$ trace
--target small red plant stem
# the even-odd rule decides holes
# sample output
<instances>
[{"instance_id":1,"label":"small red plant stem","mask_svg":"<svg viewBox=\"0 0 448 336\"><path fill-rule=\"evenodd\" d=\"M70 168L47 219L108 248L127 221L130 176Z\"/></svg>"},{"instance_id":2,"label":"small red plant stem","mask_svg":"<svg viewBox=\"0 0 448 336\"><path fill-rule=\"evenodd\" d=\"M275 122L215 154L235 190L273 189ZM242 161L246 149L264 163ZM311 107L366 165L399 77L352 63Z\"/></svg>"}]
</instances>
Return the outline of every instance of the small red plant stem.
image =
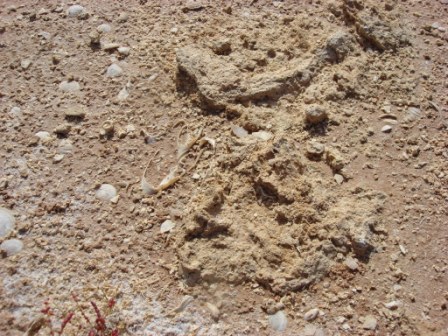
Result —
<instances>
[{"instance_id":1,"label":"small red plant stem","mask_svg":"<svg viewBox=\"0 0 448 336\"><path fill-rule=\"evenodd\" d=\"M59 333L61 336L63 332L63 331L68 323L70 322L74 315L74 312L70 312L64 319L62 322L61 327Z\"/></svg>"},{"instance_id":2,"label":"small red plant stem","mask_svg":"<svg viewBox=\"0 0 448 336\"><path fill-rule=\"evenodd\" d=\"M93 307L97 316L96 323L96 329L99 331L105 331L105 320L100 311L98 307L95 302L91 301L91 304Z\"/></svg>"},{"instance_id":3,"label":"small red plant stem","mask_svg":"<svg viewBox=\"0 0 448 336\"><path fill-rule=\"evenodd\" d=\"M73 299L77 305L78 309L83 317L86 321L88 324L92 326L92 324L88 317L86 315L83 309L79 303L77 296L73 293L71 294Z\"/></svg>"}]
</instances>

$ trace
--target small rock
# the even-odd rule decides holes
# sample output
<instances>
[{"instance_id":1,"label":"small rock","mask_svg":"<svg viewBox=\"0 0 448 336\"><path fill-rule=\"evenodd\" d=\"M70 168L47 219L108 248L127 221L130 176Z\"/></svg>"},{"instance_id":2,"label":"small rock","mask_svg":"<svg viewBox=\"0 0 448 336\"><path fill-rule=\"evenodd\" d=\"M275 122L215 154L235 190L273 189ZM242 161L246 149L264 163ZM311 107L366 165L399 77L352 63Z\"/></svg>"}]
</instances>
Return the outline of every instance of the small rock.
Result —
<instances>
[{"instance_id":1,"label":"small rock","mask_svg":"<svg viewBox=\"0 0 448 336\"><path fill-rule=\"evenodd\" d=\"M129 15L127 13L123 12L121 13L120 14L117 20L119 23L123 23L127 21L129 17Z\"/></svg>"},{"instance_id":2,"label":"small rock","mask_svg":"<svg viewBox=\"0 0 448 336\"><path fill-rule=\"evenodd\" d=\"M306 321L312 321L318 317L320 312L321 311L317 308L313 308L305 313L303 317Z\"/></svg>"},{"instance_id":3,"label":"small rock","mask_svg":"<svg viewBox=\"0 0 448 336\"><path fill-rule=\"evenodd\" d=\"M78 82L74 81L64 81L59 84L59 89L66 92L75 92L80 90L80 85Z\"/></svg>"},{"instance_id":4,"label":"small rock","mask_svg":"<svg viewBox=\"0 0 448 336\"><path fill-rule=\"evenodd\" d=\"M254 132L250 135L252 136L263 141L267 141L271 139L273 136L273 134L269 132L265 131L256 131L258 132Z\"/></svg>"},{"instance_id":5,"label":"small rock","mask_svg":"<svg viewBox=\"0 0 448 336\"><path fill-rule=\"evenodd\" d=\"M317 124L327 119L328 115L326 111L322 106L317 105L314 105L307 107L305 111L305 121L311 124Z\"/></svg>"},{"instance_id":6,"label":"small rock","mask_svg":"<svg viewBox=\"0 0 448 336\"><path fill-rule=\"evenodd\" d=\"M344 182L344 178L343 176L339 174L335 174L334 177L334 181L335 179L336 183L340 185L341 184Z\"/></svg>"},{"instance_id":7,"label":"small rock","mask_svg":"<svg viewBox=\"0 0 448 336\"><path fill-rule=\"evenodd\" d=\"M345 259L344 263L350 270L354 271L358 270L359 267L357 259L353 258L349 256Z\"/></svg>"},{"instance_id":8,"label":"small rock","mask_svg":"<svg viewBox=\"0 0 448 336\"><path fill-rule=\"evenodd\" d=\"M324 330L316 325L312 324L307 324L303 329L300 334L302 336L325 336L326 334Z\"/></svg>"},{"instance_id":9,"label":"small rock","mask_svg":"<svg viewBox=\"0 0 448 336\"><path fill-rule=\"evenodd\" d=\"M35 136L38 137L41 142L46 143L50 142L52 139L52 138L49 132L44 131L40 131L36 133Z\"/></svg>"},{"instance_id":10,"label":"small rock","mask_svg":"<svg viewBox=\"0 0 448 336\"><path fill-rule=\"evenodd\" d=\"M271 328L277 331L283 331L286 329L287 325L287 318L284 312L283 311L279 311L271 316L270 314L268 318Z\"/></svg>"},{"instance_id":11,"label":"small rock","mask_svg":"<svg viewBox=\"0 0 448 336\"><path fill-rule=\"evenodd\" d=\"M123 71L121 67L114 63L115 64L111 64L108 68L106 74L109 77L113 77L111 78L117 77L122 75Z\"/></svg>"},{"instance_id":12,"label":"small rock","mask_svg":"<svg viewBox=\"0 0 448 336\"><path fill-rule=\"evenodd\" d=\"M386 125L382 127L381 130L383 133L390 133L392 130L392 126L388 125Z\"/></svg>"},{"instance_id":13,"label":"small rock","mask_svg":"<svg viewBox=\"0 0 448 336\"><path fill-rule=\"evenodd\" d=\"M22 116L21 108L16 106L14 107L12 107L10 111L11 116L13 116L15 118L23 117Z\"/></svg>"},{"instance_id":14,"label":"small rock","mask_svg":"<svg viewBox=\"0 0 448 336\"><path fill-rule=\"evenodd\" d=\"M101 33L107 33L111 32L112 29L110 25L108 24L101 24L97 27L97 31Z\"/></svg>"},{"instance_id":15,"label":"small rock","mask_svg":"<svg viewBox=\"0 0 448 336\"><path fill-rule=\"evenodd\" d=\"M243 138L247 136L248 136L248 132L244 128L234 125L231 126L231 127L233 134L239 138Z\"/></svg>"},{"instance_id":16,"label":"small rock","mask_svg":"<svg viewBox=\"0 0 448 336\"><path fill-rule=\"evenodd\" d=\"M59 135L65 136L69 133L71 129L71 125L67 123L59 125L52 131L55 133Z\"/></svg>"},{"instance_id":17,"label":"small rock","mask_svg":"<svg viewBox=\"0 0 448 336\"><path fill-rule=\"evenodd\" d=\"M119 101L123 101L127 99L129 95L129 92L128 92L126 87L127 86L123 87L120 91L117 96L117 98Z\"/></svg>"},{"instance_id":18,"label":"small rock","mask_svg":"<svg viewBox=\"0 0 448 336\"><path fill-rule=\"evenodd\" d=\"M14 228L15 223L15 219L12 213L12 212L5 208L0 207L0 237L4 237L8 235L10 231Z\"/></svg>"},{"instance_id":19,"label":"small rock","mask_svg":"<svg viewBox=\"0 0 448 336\"><path fill-rule=\"evenodd\" d=\"M316 158L322 156L325 150L325 146L322 144L313 140L307 142L307 156L311 158Z\"/></svg>"},{"instance_id":20,"label":"small rock","mask_svg":"<svg viewBox=\"0 0 448 336\"><path fill-rule=\"evenodd\" d=\"M97 189L96 196L97 198L104 201L111 201L115 197L117 196L117 192L115 187L109 184L102 184L98 190Z\"/></svg>"},{"instance_id":21,"label":"small rock","mask_svg":"<svg viewBox=\"0 0 448 336\"><path fill-rule=\"evenodd\" d=\"M200 0L187 0L187 1L185 5L182 9L183 12L186 13L190 11L198 11L204 8L204 5L202 1Z\"/></svg>"},{"instance_id":22,"label":"small rock","mask_svg":"<svg viewBox=\"0 0 448 336\"><path fill-rule=\"evenodd\" d=\"M117 51L118 51L118 53L124 56L128 56L130 53L130 48L128 47L119 47Z\"/></svg>"},{"instance_id":23,"label":"small rock","mask_svg":"<svg viewBox=\"0 0 448 336\"><path fill-rule=\"evenodd\" d=\"M68 8L67 15L70 17L76 17L80 19L84 19L87 18L88 15L84 7L80 5L73 5Z\"/></svg>"},{"instance_id":24,"label":"small rock","mask_svg":"<svg viewBox=\"0 0 448 336\"><path fill-rule=\"evenodd\" d=\"M74 147L73 146L72 142L68 139L62 139L59 144L58 149L58 153L63 154L68 154L72 152Z\"/></svg>"},{"instance_id":25,"label":"small rock","mask_svg":"<svg viewBox=\"0 0 448 336\"><path fill-rule=\"evenodd\" d=\"M31 64L33 62L30 60L26 59L21 61L21 65L22 69L27 70Z\"/></svg>"},{"instance_id":26,"label":"small rock","mask_svg":"<svg viewBox=\"0 0 448 336\"><path fill-rule=\"evenodd\" d=\"M56 154L53 158L53 163L58 163L62 161L64 157L64 154Z\"/></svg>"},{"instance_id":27,"label":"small rock","mask_svg":"<svg viewBox=\"0 0 448 336\"><path fill-rule=\"evenodd\" d=\"M119 48L120 45L117 43L104 43L102 46L103 50L108 51L109 51Z\"/></svg>"},{"instance_id":28,"label":"small rock","mask_svg":"<svg viewBox=\"0 0 448 336\"><path fill-rule=\"evenodd\" d=\"M90 44L93 46L98 46L100 43L101 38L101 34L96 30L92 30L89 34Z\"/></svg>"},{"instance_id":29,"label":"small rock","mask_svg":"<svg viewBox=\"0 0 448 336\"><path fill-rule=\"evenodd\" d=\"M363 329L368 330L376 330L377 326L377 322L376 318L371 315L369 315L365 317L364 322L362 326Z\"/></svg>"},{"instance_id":30,"label":"small rock","mask_svg":"<svg viewBox=\"0 0 448 336\"><path fill-rule=\"evenodd\" d=\"M171 231L176 225L175 223L170 220L165 220L161 225L160 232L162 233L166 233Z\"/></svg>"},{"instance_id":31,"label":"small rock","mask_svg":"<svg viewBox=\"0 0 448 336\"><path fill-rule=\"evenodd\" d=\"M401 302L399 301L392 301L387 303L386 302L385 307L391 310L395 310L398 309L401 304Z\"/></svg>"},{"instance_id":32,"label":"small rock","mask_svg":"<svg viewBox=\"0 0 448 336\"><path fill-rule=\"evenodd\" d=\"M221 39L214 42L211 47L214 53L218 55L228 55L230 54L232 50L231 48L231 44L229 39Z\"/></svg>"},{"instance_id":33,"label":"small rock","mask_svg":"<svg viewBox=\"0 0 448 336\"><path fill-rule=\"evenodd\" d=\"M214 304L207 302L206 301L206 306L210 312L212 317L215 322L219 320L220 314L220 310Z\"/></svg>"},{"instance_id":34,"label":"small rock","mask_svg":"<svg viewBox=\"0 0 448 336\"><path fill-rule=\"evenodd\" d=\"M8 239L10 240L6 240L1 244L0 245L0 249L6 252L7 256L11 256L16 254L20 252L23 248L23 244L20 240L16 239Z\"/></svg>"},{"instance_id":35,"label":"small rock","mask_svg":"<svg viewBox=\"0 0 448 336\"><path fill-rule=\"evenodd\" d=\"M66 118L77 118L81 119L85 117L86 115L85 107L83 105L75 104L77 105L72 105L66 108L64 114Z\"/></svg>"}]
</instances>

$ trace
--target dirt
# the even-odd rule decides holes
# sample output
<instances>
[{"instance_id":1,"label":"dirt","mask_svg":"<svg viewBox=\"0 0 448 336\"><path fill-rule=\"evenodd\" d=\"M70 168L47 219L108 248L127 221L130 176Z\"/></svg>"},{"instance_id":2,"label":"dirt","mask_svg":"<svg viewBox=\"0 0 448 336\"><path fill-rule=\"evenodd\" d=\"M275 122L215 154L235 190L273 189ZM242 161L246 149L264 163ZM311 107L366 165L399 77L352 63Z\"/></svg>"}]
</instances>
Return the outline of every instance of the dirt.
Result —
<instances>
[{"instance_id":1,"label":"dirt","mask_svg":"<svg viewBox=\"0 0 448 336\"><path fill-rule=\"evenodd\" d=\"M64 329L63 335L87 335L92 328L99 335L177 335L448 335L447 313L448 107L447 93L448 5L447 1L306 1L254 1L223 2L185 1L81 2L77 3L45 1L4 1L0 11L1 99L0 202L4 221L14 218L13 230L2 229L0 331L6 335L51 335L51 327L57 332L70 312L74 313ZM95 303L105 320L105 331L99 330ZM14 238L24 246L8 253Z\"/></svg>"}]
</instances>

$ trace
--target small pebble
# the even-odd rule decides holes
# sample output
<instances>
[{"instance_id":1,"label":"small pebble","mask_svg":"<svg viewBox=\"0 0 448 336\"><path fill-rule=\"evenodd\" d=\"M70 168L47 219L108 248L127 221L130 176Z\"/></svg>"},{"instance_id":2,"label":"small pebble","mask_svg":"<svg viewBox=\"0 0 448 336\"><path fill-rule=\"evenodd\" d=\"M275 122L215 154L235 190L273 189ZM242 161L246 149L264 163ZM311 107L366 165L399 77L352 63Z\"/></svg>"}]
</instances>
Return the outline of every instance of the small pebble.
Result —
<instances>
[{"instance_id":1,"label":"small pebble","mask_svg":"<svg viewBox=\"0 0 448 336\"><path fill-rule=\"evenodd\" d=\"M287 318L284 312L283 311L279 311L271 316L270 314L268 318L271 328L277 331L283 331L286 329L287 325Z\"/></svg>"},{"instance_id":2,"label":"small pebble","mask_svg":"<svg viewBox=\"0 0 448 336\"><path fill-rule=\"evenodd\" d=\"M350 270L355 271L359 268L357 259L353 258L349 256L345 259L344 263Z\"/></svg>"},{"instance_id":3,"label":"small pebble","mask_svg":"<svg viewBox=\"0 0 448 336\"><path fill-rule=\"evenodd\" d=\"M395 310L398 309L401 304L401 302L399 301L392 301L387 303L386 302L385 307L391 310Z\"/></svg>"},{"instance_id":4,"label":"small pebble","mask_svg":"<svg viewBox=\"0 0 448 336\"><path fill-rule=\"evenodd\" d=\"M388 125L386 125L382 127L381 130L383 133L390 133L392 130L392 126Z\"/></svg>"},{"instance_id":5,"label":"small pebble","mask_svg":"<svg viewBox=\"0 0 448 336\"><path fill-rule=\"evenodd\" d=\"M0 245L0 249L6 252L7 256L11 256L16 254L20 252L23 248L23 244L20 240L16 239L8 239L10 240L6 240L1 244Z\"/></svg>"},{"instance_id":6,"label":"small pebble","mask_svg":"<svg viewBox=\"0 0 448 336\"><path fill-rule=\"evenodd\" d=\"M344 182L344 178L343 176L339 174L335 174L334 177L334 181L335 179L336 183L340 185L341 184Z\"/></svg>"},{"instance_id":7,"label":"small pebble","mask_svg":"<svg viewBox=\"0 0 448 336\"><path fill-rule=\"evenodd\" d=\"M130 48L128 47L119 47L118 49L118 53L124 56L128 56L130 53Z\"/></svg>"},{"instance_id":8,"label":"small pebble","mask_svg":"<svg viewBox=\"0 0 448 336\"><path fill-rule=\"evenodd\" d=\"M371 315L367 315L364 320L364 322L362 326L363 329L368 330L376 330L377 326L377 322L376 318Z\"/></svg>"},{"instance_id":9,"label":"small pebble","mask_svg":"<svg viewBox=\"0 0 448 336\"><path fill-rule=\"evenodd\" d=\"M312 321L318 317L320 312L321 311L317 308L313 308L305 313L303 317L306 321Z\"/></svg>"},{"instance_id":10,"label":"small pebble","mask_svg":"<svg viewBox=\"0 0 448 336\"><path fill-rule=\"evenodd\" d=\"M8 209L0 207L0 237L4 237L8 235L10 231L14 228L15 222L15 220L13 214Z\"/></svg>"},{"instance_id":11,"label":"small pebble","mask_svg":"<svg viewBox=\"0 0 448 336\"><path fill-rule=\"evenodd\" d=\"M73 5L68 8L67 15L70 17L80 17L84 16L86 12L84 7L80 5Z\"/></svg>"},{"instance_id":12,"label":"small pebble","mask_svg":"<svg viewBox=\"0 0 448 336\"><path fill-rule=\"evenodd\" d=\"M115 197L117 196L117 192L115 187L109 184L102 184L98 190L97 189L96 196L97 198L104 201L110 201Z\"/></svg>"},{"instance_id":13,"label":"small pebble","mask_svg":"<svg viewBox=\"0 0 448 336\"><path fill-rule=\"evenodd\" d=\"M305 111L305 121L311 124L317 124L327 119L328 117L327 111L321 106L317 105L314 105L307 107Z\"/></svg>"},{"instance_id":14,"label":"small pebble","mask_svg":"<svg viewBox=\"0 0 448 336\"><path fill-rule=\"evenodd\" d=\"M30 60L26 59L21 61L21 65L22 69L27 70L31 64L33 62Z\"/></svg>"},{"instance_id":15,"label":"small pebble","mask_svg":"<svg viewBox=\"0 0 448 336\"><path fill-rule=\"evenodd\" d=\"M45 131L40 131L36 133L35 136L39 138L39 140L43 142L43 143L47 143L48 142L52 139L50 133Z\"/></svg>"},{"instance_id":16,"label":"small pebble","mask_svg":"<svg viewBox=\"0 0 448 336\"><path fill-rule=\"evenodd\" d=\"M80 90L80 85L78 82L74 81L64 81L59 84L59 89L66 92L75 92Z\"/></svg>"},{"instance_id":17,"label":"small pebble","mask_svg":"<svg viewBox=\"0 0 448 336\"><path fill-rule=\"evenodd\" d=\"M113 77L111 78L117 77L122 75L123 71L121 67L116 64L111 64L108 68L106 74L109 77Z\"/></svg>"},{"instance_id":18,"label":"small pebble","mask_svg":"<svg viewBox=\"0 0 448 336\"><path fill-rule=\"evenodd\" d=\"M120 14L117 20L119 23L123 23L127 21L129 17L127 13L124 12L120 13Z\"/></svg>"},{"instance_id":19,"label":"small pebble","mask_svg":"<svg viewBox=\"0 0 448 336\"><path fill-rule=\"evenodd\" d=\"M166 233L171 231L176 225L175 223L170 220L165 220L161 225L160 232L162 233Z\"/></svg>"},{"instance_id":20,"label":"small pebble","mask_svg":"<svg viewBox=\"0 0 448 336\"><path fill-rule=\"evenodd\" d=\"M97 31L101 33L107 33L111 32L112 29L110 25L108 24L101 24L97 27Z\"/></svg>"},{"instance_id":21,"label":"small pebble","mask_svg":"<svg viewBox=\"0 0 448 336\"><path fill-rule=\"evenodd\" d=\"M64 154L56 154L53 158L53 162L56 163L58 163L62 161L64 157Z\"/></svg>"}]
</instances>

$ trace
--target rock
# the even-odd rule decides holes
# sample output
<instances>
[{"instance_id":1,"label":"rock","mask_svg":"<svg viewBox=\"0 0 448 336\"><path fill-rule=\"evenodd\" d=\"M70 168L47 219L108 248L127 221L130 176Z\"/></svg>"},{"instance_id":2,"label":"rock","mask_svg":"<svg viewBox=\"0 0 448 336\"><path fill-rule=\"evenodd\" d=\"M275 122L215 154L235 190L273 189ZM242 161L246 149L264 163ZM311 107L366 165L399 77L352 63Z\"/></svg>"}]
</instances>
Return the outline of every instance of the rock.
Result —
<instances>
[{"instance_id":1,"label":"rock","mask_svg":"<svg viewBox=\"0 0 448 336\"><path fill-rule=\"evenodd\" d=\"M105 43L102 45L102 49L106 51L111 51L120 47L121 46L117 43Z\"/></svg>"},{"instance_id":2,"label":"rock","mask_svg":"<svg viewBox=\"0 0 448 336\"><path fill-rule=\"evenodd\" d=\"M122 68L116 64L114 63L109 66L106 73L107 76L112 78L121 76L123 72Z\"/></svg>"},{"instance_id":3,"label":"rock","mask_svg":"<svg viewBox=\"0 0 448 336\"><path fill-rule=\"evenodd\" d=\"M117 98L119 101L123 101L127 99L129 95L129 92L128 92L126 87L127 86L123 87L120 91L117 96Z\"/></svg>"},{"instance_id":4,"label":"rock","mask_svg":"<svg viewBox=\"0 0 448 336\"><path fill-rule=\"evenodd\" d=\"M11 113L9 114L15 118L19 118L23 116L22 115L21 108L16 106L12 107L9 113Z\"/></svg>"},{"instance_id":5,"label":"rock","mask_svg":"<svg viewBox=\"0 0 448 336\"><path fill-rule=\"evenodd\" d=\"M219 320L220 316L220 310L214 304L207 302L205 304L207 308L210 312L212 317L215 322Z\"/></svg>"},{"instance_id":6,"label":"rock","mask_svg":"<svg viewBox=\"0 0 448 336\"><path fill-rule=\"evenodd\" d=\"M31 60L27 59L21 61L21 65L22 69L27 70L31 64L32 62Z\"/></svg>"},{"instance_id":7,"label":"rock","mask_svg":"<svg viewBox=\"0 0 448 336\"><path fill-rule=\"evenodd\" d=\"M265 131L259 131L251 133L251 136L263 141L267 141L271 139L273 136L273 134L269 132Z\"/></svg>"},{"instance_id":8,"label":"rock","mask_svg":"<svg viewBox=\"0 0 448 336\"><path fill-rule=\"evenodd\" d=\"M73 5L69 7L67 11L67 15L70 17L76 17L80 19L84 19L87 18L88 15L84 7L80 5Z\"/></svg>"},{"instance_id":9,"label":"rock","mask_svg":"<svg viewBox=\"0 0 448 336\"><path fill-rule=\"evenodd\" d=\"M327 111L322 106L318 105L312 105L308 107L307 107L305 111L305 119L307 123L312 124L317 124L321 122L326 120L328 117Z\"/></svg>"},{"instance_id":10,"label":"rock","mask_svg":"<svg viewBox=\"0 0 448 336\"><path fill-rule=\"evenodd\" d=\"M97 198L104 201L110 201L116 197L117 196L117 192L114 186L113 186L109 184L102 184L98 190L97 189L96 196Z\"/></svg>"},{"instance_id":11,"label":"rock","mask_svg":"<svg viewBox=\"0 0 448 336\"><path fill-rule=\"evenodd\" d=\"M62 161L64 157L64 154L56 154L53 158L53 163L58 163Z\"/></svg>"},{"instance_id":12,"label":"rock","mask_svg":"<svg viewBox=\"0 0 448 336\"><path fill-rule=\"evenodd\" d=\"M231 52L231 44L229 39L219 39L221 40L214 41L211 48L212 48L213 52L218 55L229 55Z\"/></svg>"},{"instance_id":13,"label":"rock","mask_svg":"<svg viewBox=\"0 0 448 336\"><path fill-rule=\"evenodd\" d=\"M325 330L313 324L307 324L299 334L301 336L324 336L326 335Z\"/></svg>"},{"instance_id":14,"label":"rock","mask_svg":"<svg viewBox=\"0 0 448 336\"><path fill-rule=\"evenodd\" d=\"M393 310L394 310L398 309L401 305L401 302L399 301L393 301L389 302L383 305L388 309Z\"/></svg>"},{"instance_id":15,"label":"rock","mask_svg":"<svg viewBox=\"0 0 448 336\"><path fill-rule=\"evenodd\" d=\"M386 125L382 127L381 130L383 133L390 133L392 130L392 126L388 125Z\"/></svg>"},{"instance_id":16,"label":"rock","mask_svg":"<svg viewBox=\"0 0 448 336\"><path fill-rule=\"evenodd\" d=\"M10 240L5 240L4 242L0 244L0 249L4 251L5 251L7 256L11 256L19 253L23 248L23 244L20 240L16 239L8 239Z\"/></svg>"},{"instance_id":17,"label":"rock","mask_svg":"<svg viewBox=\"0 0 448 336\"><path fill-rule=\"evenodd\" d=\"M55 133L59 135L66 136L68 135L70 131L72 126L70 124L66 123L59 125L52 131Z\"/></svg>"},{"instance_id":18,"label":"rock","mask_svg":"<svg viewBox=\"0 0 448 336\"><path fill-rule=\"evenodd\" d=\"M165 220L161 225L160 232L162 233L166 233L171 231L176 225L175 223L170 220Z\"/></svg>"},{"instance_id":19,"label":"rock","mask_svg":"<svg viewBox=\"0 0 448 336\"><path fill-rule=\"evenodd\" d=\"M97 31L104 34L104 33L108 33L111 32L112 28L109 24L103 23L105 24L101 24L97 27Z\"/></svg>"},{"instance_id":20,"label":"rock","mask_svg":"<svg viewBox=\"0 0 448 336\"><path fill-rule=\"evenodd\" d=\"M358 270L359 267L358 262L356 259L349 256L345 259L344 263L350 270L354 271Z\"/></svg>"},{"instance_id":21,"label":"rock","mask_svg":"<svg viewBox=\"0 0 448 336\"><path fill-rule=\"evenodd\" d=\"M185 5L182 9L183 12L186 13L190 11L198 11L203 9L204 7L204 5L202 1L200 0L187 0L186 4Z\"/></svg>"},{"instance_id":22,"label":"rock","mask_svg":"<svg viewBox=\"0 0 448 336\"><path fill-rule=\"evenodd\" d=\"M320 310L317 308L313 308L305 313L303 317L305 321L312 321L318 317L320 313Z\"/></svg>"},{"instance_id":23,"label":"rock","mask_svg":"<svg viewBox=\"0 0 448 336\"><path fill-rule=\"evenodd\" d=\"M58 148L58 152L61 154L70 154L73 150L73 146L72 142L68 139L62 139L59 144Z\"/></svg>"},{"instance_id":24,"label":"rock","mask_svg":"<svg viewBox=\"0 0 448 336\"><path fill-rule=\"evenodd\" d=\"M377 322L376 318L371 315L367 315L364 319L364 324L363 322L362 328L366 330L376 330L377 326Z\"/></svg>"},{"instance_id":25,"label":"rock","mask_svg":"<svg viewBox=\"0 0 448 336\"><path fill-rule=\"evenodd\" d=\"M334 177L334 181L335 179L336 183L340 185L341 184L344 182L344 178L343 176L339 174L335 174Z\"/></svg>"},{"instance_id":26,"label":"rock","mask_svg":"<svg viewBox=\"0 0 448 336\"><path fill-rule=\"evenodd\" d=\"M232 132L233 134L239 138L243 138L248 136L250 134L244 128L234 125L231 126Z\"/></svg>"},{"instance_id":27,"label":"rock","mask_svg":"<svg viewBox=\"0 0 448 336\"><path fill-rule=\"evenodd\" d=\"M339 151L333 148L326 148L325 153L325 160L327 164L331 167L334 172L337 172L341 170L345 165L345 160L342 155Z\"/></svg>"},{"instance_id":28,"label":"rock","mask_svg":"<svg viewBox=\"0 0 448 336\"><path fill-rule=\"evenodd\" d=\"M2 238L6 236L13 230L15 223L15 219L12 213L12 212L5 208L1 207L0 208L0 238Z\"/></svg>"},{"instance_id":29,"label":"rock","mask_svg":"<svg viewBox=\"0 0 448 336\"><path fill-rule=\"evenodd\" d=\"M273 329L277 331L283 331L286 329L287 325L287 318L284 312L283 311L279 311L273 315L269 315L268 320L271 327Z\"/></svg>"},{"instance_id":30,"label":"rock","mask_svg":"<svg viewBox=\"0 0 448 336\"><path fill-rule=\"evenodd\" d=\"M78 82L74 81L64 81L59 84L59 89L66 92L76 92L80 90L80 85Z\"/></svg>"},{"instance_id":31,"label":"rock","mask_svg":"<svg viewBox=\"0 0 448 336\"><path fill-rule=\"evenodd\" d=\"M354 37L350 34L342 31L338 31L330 37L322 54L325 58L325 59L329 61L338 63L343 61L354 49L355 41Z\"/></svg>"},{"instance_id":32,"label":"rock","mask_svg":"<svg viewBox=\"0 0 448 336\"><path fill-rule=\"evenodd\" d=\"M126 22L128 20L129 16L126 12L122 12L117 19L117 22L122 23Z\"/></svg>"},{"instance_id":33,"label":"rock","mask_svg":"<svg viewBox=\"0 0 448 336\"><path fill-rule=\"evenodd\" d=\"M90 44L94 47L98 46L100 45L101 33L96 30L92 30L89 34Z\"/></svg>"},{"instance_id":34,"label":"rock","mask_svg":"<svg viewBox=\"0 0 448 336\"><path fill-rule=\"evenodd\" d=\"M39 140L43 143L47 143L51 141L52 139L52 138L49 132L44 131L40 131L36 133L35 136L39 138Z\"/></svg>"},{"instance_id":35,"label":"rock","mask_svg":"<svg viewBox=\"0 0 448 336\"><path fill-rule=\"evenodd\" d=\"M325 150L325 145L322 144L314 140L310 140L312 141L308 141L306 151L307 149L307 156L312 159L320 158L323 154Z\"/></svg>"},{"instance_id":36,"label":"rock","mask_svg":"<svg viewBox=\"0 0 448 336\"><path fill-rule=\"evenodd\" d=\"M118 50L117 50L120 55L127 56L130 54L130 48L128 47L119 47Z\"/></svg>"},{"instance_id":37,"label":"rock","mask_svg":"<svg viewBox=\"0 0 448 336\"><path fill-rule=\"evenodd\" d=\"M69 119L74 118L83 119L86 115L86 111L84 106L79 104L75 104L77 105L72 105L67 107L64 112L64 116Z\"/></svg>"}]
</instances>

